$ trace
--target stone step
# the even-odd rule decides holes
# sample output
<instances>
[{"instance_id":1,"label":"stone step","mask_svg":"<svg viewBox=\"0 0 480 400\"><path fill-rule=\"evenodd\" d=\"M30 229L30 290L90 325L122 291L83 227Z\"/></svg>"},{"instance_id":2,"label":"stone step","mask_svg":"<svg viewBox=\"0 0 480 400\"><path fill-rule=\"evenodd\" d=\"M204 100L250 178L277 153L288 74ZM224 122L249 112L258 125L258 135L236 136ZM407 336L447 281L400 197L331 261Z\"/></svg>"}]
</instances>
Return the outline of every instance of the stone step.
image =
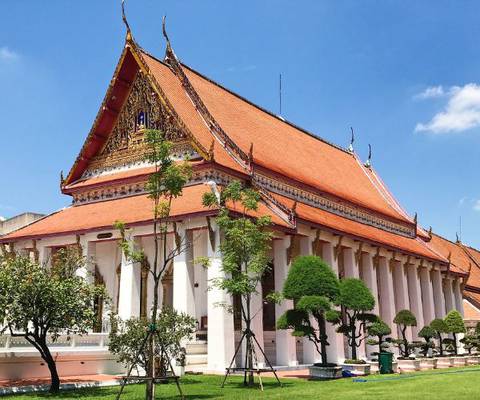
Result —
<instances>
[{"instance_id":1,"label":"stone step","mask_svg":"<svg viewBox=\"0 0 480 400\"><path fill-rule=\"evenodd\" d=\"M190 342L186 344L186 349L187 355L200 354L207 354L208 348L207 342L205 341L198 341L194 342Z\"/></svg>"},{"instance_id":2,"label":"stone step","mask_svg":"<svg viewBox=\"0 0 480 400\"><path fill-rule=\"evenodd\" d=\"M187 354L186 359L186 366L196 365L205 364L208 362L208 357L206 353L204 354Z\"/></svg>"}]
</instances>

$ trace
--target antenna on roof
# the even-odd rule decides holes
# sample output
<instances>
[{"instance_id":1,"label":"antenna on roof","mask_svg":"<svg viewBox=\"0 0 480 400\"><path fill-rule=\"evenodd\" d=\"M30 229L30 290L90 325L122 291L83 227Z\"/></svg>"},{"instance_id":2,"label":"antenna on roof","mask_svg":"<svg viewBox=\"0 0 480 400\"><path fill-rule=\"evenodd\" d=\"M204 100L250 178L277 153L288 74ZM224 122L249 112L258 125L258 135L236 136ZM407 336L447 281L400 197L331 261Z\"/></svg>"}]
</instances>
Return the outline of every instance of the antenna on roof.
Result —
<instances>
[{"instance_id":1,"label":"antenna on roof","mask_svg":"<svg viewBox=\"0 0 480 400\"><path fill-rule=\"evenodd\" d=\"M351 139L350 143L348 147L348 151L352 153L354 152L354 149L353 144L355 139L354 136L354 132L353 127L350 127L351 131Z\"/></svg>"},{"instance_id":2,"label":"antenna on roof","mask_svg":"<svg viewBox=\"0 0 480 400\"><path fill-rule=\"evenodd\" d=\"M366 166L364 167L370 168L371 166L371 160L372 154L371 145L369 144L368 143L369 151L367 160L364 165Z\"/></svg>"},{"instance_id":3,"label":"antenna on roof","mask_svg":"<svg viewBox=\"0 0 480 400\"><path fill-rule=\"evenodd\" d=\"M279 77L279 114L281 117L282 113L282 75L280 72Z\"/></svg>"},{"instance_id":4,"label":"antenna on roof","mask_svg":"<svg viewBox=\"0 0 480 400\"><path fill-rule=\"evenodd\" d=\"M122 15L122 19L126 27L127 31L127 40L130 40L132 37L131 30L128 22L126 17L125 10L125 0L122 0L121 3Z\"/></svg>"}]
</instances>

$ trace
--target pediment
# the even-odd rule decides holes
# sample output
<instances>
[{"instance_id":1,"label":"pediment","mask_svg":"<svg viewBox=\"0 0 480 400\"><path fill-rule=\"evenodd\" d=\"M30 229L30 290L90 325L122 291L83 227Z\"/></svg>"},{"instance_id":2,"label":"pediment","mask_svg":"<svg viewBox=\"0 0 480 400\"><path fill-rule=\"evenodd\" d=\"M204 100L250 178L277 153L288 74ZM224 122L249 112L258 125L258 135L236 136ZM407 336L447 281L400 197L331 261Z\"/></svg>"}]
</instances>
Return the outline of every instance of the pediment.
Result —
<instances>
[{"instance_id":1,"label":"pediment","mask_svg":"<svg viewBox=\"0 0 480 400\"><path fill-rule=\"evenodd\" d=\"M136 163L143 164L147 148L144 134L147 129L156 129L164 132L168 140L173 141L175 156L181 158L185 157L194 158L198 157L188 138L187 134L175 123L175 119L168 111L156 92L147 76L139 69L136 73L130 87L128 95L121 108L111 131L104 145L90 161L88 168L83 172L82 178L93 176L109 170L121 168L130 167Z\"/></svg>"}]
</instances>

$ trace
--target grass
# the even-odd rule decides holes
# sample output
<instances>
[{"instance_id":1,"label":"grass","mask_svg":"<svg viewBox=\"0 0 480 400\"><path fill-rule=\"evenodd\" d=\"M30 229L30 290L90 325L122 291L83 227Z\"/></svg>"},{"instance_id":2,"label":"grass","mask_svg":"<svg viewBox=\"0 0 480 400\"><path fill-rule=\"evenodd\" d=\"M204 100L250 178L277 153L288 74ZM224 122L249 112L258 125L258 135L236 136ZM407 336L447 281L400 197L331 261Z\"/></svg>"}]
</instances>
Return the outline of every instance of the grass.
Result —
<instances>
[{"instance_id":1,"label":"grass","mask_svg":"<svg viewBox=\"0 0 480 400\"><path fill-rule=\"evenodd\" d=\"M283 388L279 388L272 379L264 378L265 392L255 388L244 388L239 377L230 377L225 389L220 388L221 376L188 375L182 381L182 388L188 399L222 399L235 400L258 399L286 399L290 400L305 399L366 400L372 399L381 400L385 399L416 400L428 399L443 400L475 399L480 397L480 367L423 372L401 375L392 375L374 376L366 378L367 382L356 382L352 379L343 379L335 381L322 382L282 378ZM55 396L44 394L36 394L9 396L3 398L10 400L62 399L114 399L119 387L106 387L65 391ZM157 385L157 399L174 399L178 398L175 384ZM126 388L122 399L129 400L137 400L143 398L144 392L144 386L138 385L131 385Z\"/></svg>"}]
</instances>

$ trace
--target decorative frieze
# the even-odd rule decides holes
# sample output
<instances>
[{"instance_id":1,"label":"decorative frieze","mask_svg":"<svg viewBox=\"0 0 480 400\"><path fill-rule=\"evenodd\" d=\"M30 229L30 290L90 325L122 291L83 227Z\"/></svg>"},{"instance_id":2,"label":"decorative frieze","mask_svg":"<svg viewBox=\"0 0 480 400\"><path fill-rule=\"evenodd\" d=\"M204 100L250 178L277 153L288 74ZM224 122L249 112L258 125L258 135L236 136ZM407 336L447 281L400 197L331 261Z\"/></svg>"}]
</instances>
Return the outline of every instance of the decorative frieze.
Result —
<instances>
[{"instance_id":1,"label":"decorative frieze","mask_svg":"<svg viewBox=\"0 0 480 400\"><path fill-rule=\"evenodd\" d=\"M262 174L255 173L254 179L259 184L269 191L279 194L286 197L309 205L357 222L407 237L413 238L416 234L414 227L390 221L372 213L366 211L315 193L293 186L281 181Z\"/></svg>"},{"instance_id":2,"label":"decorative frieze","mask_svg":"<svg viewBox=\"0 0 480 400\"><path fill-rule=\"evenodd\" d=\"M146 187L147 181L146 179L140 182L122 183L116 185L112 183L107 186L79 191L72 194L74 205L78 205L126 197L143 194L147 193ZM188 186L205 183L209 181L214 181L220 185L227 185L233 178L232 176L214 169L195 171L187 185Z\"/></svg>"}]
</instances>

